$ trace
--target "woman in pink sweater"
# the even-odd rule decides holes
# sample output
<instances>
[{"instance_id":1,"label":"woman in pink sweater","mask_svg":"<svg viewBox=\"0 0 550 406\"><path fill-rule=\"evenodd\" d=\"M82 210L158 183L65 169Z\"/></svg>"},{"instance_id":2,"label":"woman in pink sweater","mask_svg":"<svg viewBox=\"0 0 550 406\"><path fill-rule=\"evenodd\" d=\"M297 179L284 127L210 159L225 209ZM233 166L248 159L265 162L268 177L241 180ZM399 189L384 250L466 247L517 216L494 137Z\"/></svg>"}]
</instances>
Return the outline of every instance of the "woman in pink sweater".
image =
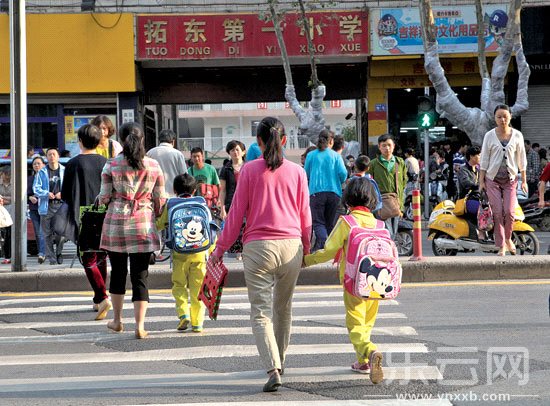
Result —
<instances>
[{"instance_id":1,"label":"woman in pink sweater","mask_svg":"<svg viewBox=\"0 0 550 406\"><path fill-rule=\"evenodd\" d=\"M310 251L311 218L307 180L304 170L298 165L283 158L282 143L285 131L282 123L277 118L267 117L260 122L257 132L257 141L264 158L252 161L243 166L224 229L211 256L214 261L219 261L225 252L238 237L241 225L246 217L246 225L243 235L243 259L245 279L251 306L251 324L260 356L270 377L262 390L266 392L276 391L280 385L286 351L290 338L290 330L292 315L292 298L304 255Z\"/></svg>"}]
</instances>

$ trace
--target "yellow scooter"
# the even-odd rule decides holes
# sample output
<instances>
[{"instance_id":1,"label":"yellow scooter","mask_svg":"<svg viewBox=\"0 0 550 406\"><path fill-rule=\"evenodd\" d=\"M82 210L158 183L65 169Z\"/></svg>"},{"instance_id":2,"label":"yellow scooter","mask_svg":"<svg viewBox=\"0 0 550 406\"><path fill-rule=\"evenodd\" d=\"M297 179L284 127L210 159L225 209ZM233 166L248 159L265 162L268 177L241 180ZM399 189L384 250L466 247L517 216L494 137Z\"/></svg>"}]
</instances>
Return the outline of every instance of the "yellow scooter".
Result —
<instances>
[{"instance_id":1,"label":"yellow scooter","mask_svg":"<svg viewBox=\"0 0 550 406\"><path fill-rule=\"evenodd\" d=\"M459 252L470 252L479 251L493 253L499 252L494 243L492 231L488 233L488 240L478 240L476 226L465 218L454 214L455 203L449 200L444 200L437 205L432 212L428 224L429 230L428 239L432 241L432 250L435 256L454 256ZM516 212L516 220L513 225L512 239L516 247L517 253L523 255L537 255L539 251L539 241L532 227L522 221L524 218L521 208L517 205Z\"/></svg>"}]
</instances>

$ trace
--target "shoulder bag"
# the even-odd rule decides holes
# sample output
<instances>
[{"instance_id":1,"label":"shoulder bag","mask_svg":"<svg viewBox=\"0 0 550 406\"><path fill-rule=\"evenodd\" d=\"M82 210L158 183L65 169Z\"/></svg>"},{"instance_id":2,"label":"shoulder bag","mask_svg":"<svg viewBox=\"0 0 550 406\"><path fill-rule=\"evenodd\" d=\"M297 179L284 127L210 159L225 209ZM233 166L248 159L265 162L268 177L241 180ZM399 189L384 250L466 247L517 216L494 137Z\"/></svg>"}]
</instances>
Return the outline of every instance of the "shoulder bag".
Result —
<instances>
[{"instance_id":1,"label":"shoulder bag","mask_svg":"<svg viewBox=\"0 0 550 406\"><path fill-rule=\"evenodd\" d=\"M11 227L9 226L13 225L13 221L11 216L7 209L2 205L0 205L0 228Z\"/></svg>"},{"instance_id":2,"label":"shoulder bag","mask_svg":"<svg viewBox=\"0 0 550 406\"><path fill-rule=\"evenodd\" d=\"M102 229L107 210L106 206L102 205L100 206L97 198L94 204L80 207L80 227L78 239L78 248L80 252L101 251L100 248Z\"/></svg>"},{"instance_id":3,"label":"shoulder bag","mask_svg":"<svg viewBox=\"0 0 550 406\"><path fill-rule=\"evenodd\" d=\"M62 202L61 206L60 206L51 219L51 226L54 233L55 234L65 238L73 242L77 243L78 234L77 225L76 225L72 216L70 213L70 208L67 202Z\"/></svg>"},{"instance_id":4,"label":"shoulder bag","mask_svg":"<svg viewBox=\"0 0 550 406\"><path fill-rule=\"evenodd\" d=\"M401 207L398 196L398 180L399 164L396 159L395 178L396 193L382 193L382 207L377 213L378 217L382 220L384 220L395 217L401 216Z\"/></svg>"}]
</instances>

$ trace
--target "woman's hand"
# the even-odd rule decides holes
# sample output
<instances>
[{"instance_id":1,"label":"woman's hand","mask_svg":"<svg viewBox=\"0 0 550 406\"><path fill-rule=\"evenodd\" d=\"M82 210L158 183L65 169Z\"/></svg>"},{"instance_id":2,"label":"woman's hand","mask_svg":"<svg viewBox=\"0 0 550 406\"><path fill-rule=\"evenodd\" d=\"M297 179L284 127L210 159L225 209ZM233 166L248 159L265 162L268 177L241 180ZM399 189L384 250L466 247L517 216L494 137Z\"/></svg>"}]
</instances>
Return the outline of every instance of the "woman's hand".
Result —
<instances>
[{"instance_id":1,"label":"woman's hand","mask_svg":"<svg viewBox=\"0 0 550 406\"><path fill-rule=\"evenodd\" d=\"M222 259L213 253L209 255L209 260L211 260L214 265L217 265L221 260Z\"/></svg>"},{"instance_id":2,"label":"woman's hand","mask_svg":"<svg viewBox=\"0 0 550 406\"><path fill-rule=\"evenodd\" d=\"M225 221L226 217L227 217L227 213L225 209L225 205L221 205L220 212L220 216L223 221Z\"/></svg>"},{"instance_id":3,"label":"woman's hand","mask_svg":"<svg viewBox=\"0 0 550 406\"><path fill-rule=\"evenodd\" d=\"M483 191L486 190L485 183L484 181L480 181L479 184L478 189L479 187L479 191Z\"/></svg>"},{"instance_id":4,"label":"woman's hand","mask_svg":"<svg viewBox=\"0 0 550 406\"><path fill-rule=\"evenodd\" d=\"M526 194L528 193L528 186L527 182L523 182L523 180L521 186L522 191Z\"/></svg>"},{"instance_id":5,"label":"woman's hand","mask_svg":"<svg viewBox=\"0 0 550 406\"><path fill-rule=\"evenodd\" d=\"M30 195L29 200L32 204L37 204L38 200L35 196L31 196Z\"/></svg>"}]
</instances>

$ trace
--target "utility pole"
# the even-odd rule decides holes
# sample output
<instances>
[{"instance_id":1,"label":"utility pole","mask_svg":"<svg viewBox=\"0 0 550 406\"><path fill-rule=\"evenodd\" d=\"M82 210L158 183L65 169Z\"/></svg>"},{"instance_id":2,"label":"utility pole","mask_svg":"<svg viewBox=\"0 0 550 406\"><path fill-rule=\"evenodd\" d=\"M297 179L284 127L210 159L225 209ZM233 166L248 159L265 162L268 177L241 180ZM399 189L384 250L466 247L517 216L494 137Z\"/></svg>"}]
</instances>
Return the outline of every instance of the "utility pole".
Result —
<instances>
[{"instance_id":1,"label":"utility pole","mask_svg":"<svg viewBox=\"0 0 550 406\"><path fill-rule=\"evenodd\" d=\"M12 251L11 271L27 271L26 197L27 181L27 90L26 47L26 23L25 0L9 0L10 46L10 119L11 153L12 204L15 209L14 214L11 239Z\"/></svg>"},{"instance_id":2,"label":"utility pole","mask_svg":"<svg viewBox=\"0 0 550 406\"><path fill-rule=\"evenodd\" d=\"M423 132L424 146L424 215L425 219L429 218L430 214L429 207L430 209L429 194L429 165L430 161L429 148L429 127L425 127L422 131ZM429 97L429 87L424 87L424 95Z\"/></svg>"}]
</instances>

